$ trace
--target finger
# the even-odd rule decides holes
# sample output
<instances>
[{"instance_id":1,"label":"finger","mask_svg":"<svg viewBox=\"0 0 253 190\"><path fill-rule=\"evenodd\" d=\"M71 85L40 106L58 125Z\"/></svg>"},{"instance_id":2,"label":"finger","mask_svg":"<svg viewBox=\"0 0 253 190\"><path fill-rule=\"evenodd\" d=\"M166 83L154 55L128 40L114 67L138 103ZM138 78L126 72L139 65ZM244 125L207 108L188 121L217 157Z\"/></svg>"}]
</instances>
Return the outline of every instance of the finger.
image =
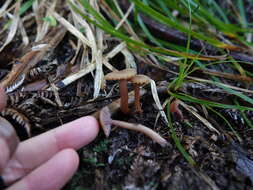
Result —
<instances>
[{"instance_id":1,"label":"finger","mask_svg":"<svg viewBox=\"0 0 253 190\"><path fill-rule=\"evenodd\" d=\"M2 176L7 184L9 184L24 176L32 170L48 160L55 154L59 151L63 149L68 148L78 149L83 146L89 143L97 136L99 129L97 121L95 118L89 116L74 121L38 136L23 142L19 146L17 150L12 158L8 163L2 174Z\"/></svg>"},{"instance_id":2,"label":"finger","mask_svg":"<svg viewBox=\"0 0 253 190\"><path fill-rule=\"evenodd\" d=\"M7 101L7 97L5 91L3 87L0 87L0 111L3 110L6 105Z\"/></svg>"},{"instance_id":3,"label":"finger","mask_svg":"<svg viewBox=\"0 0 253 190\"><path fill-rule=\"evenodd\" d=\"M19 140L14 129L10 123L5 119L2 117L0 117L0 148L1 152L0 157L0 173L4 167L9 159L15 151L19 142Z\"/></svg>"},{"instance_id":4,"label":"finger","mask_svg":"<svg viewBox=\"0 0 253 190\"><path fill-rule=\"evenodd\" d=\"M7 162L9 158L10 153L9 150L9 149L6 143L3 139L0 139L0 148L1 152L0 157L0 173L1 173Z\"/></svg>"},{"instance_id":5,"label":"finger","mask_svg":"<svg viewBox=\"0 0 253 190\"><path fill-rule=\"evenodd\" d=\"M71 177L72 177L78 166L79 160L79 158L77 154L74 150L70 149L66 149L61 151L54 156L48 161L33 171L21 180L10 187L8 190L35 190L33 189L40 190L57 190L62 188Z\"/></svg>"},{"instance_id":6,"label":"finger","mask_svg":"<svg viewBox=\"0 0 253 190\"><path fill-rule=\"evenodd\" d=\"M13 132L12 127L10 128L11 123L10 125L5 119L1 118L0 119L0 148L1 152L0 157L0 173L1 173L8 160L10 156L12 151L13 151L12 147L14 147L10 144L7 143L11 141L7 140L9 139ZM5 94L4 88L0 87L0 111L3 110L6 105L7 99L6 92ZM11 148L12 150L9 149Z\"/></svg>"}]
</instances>

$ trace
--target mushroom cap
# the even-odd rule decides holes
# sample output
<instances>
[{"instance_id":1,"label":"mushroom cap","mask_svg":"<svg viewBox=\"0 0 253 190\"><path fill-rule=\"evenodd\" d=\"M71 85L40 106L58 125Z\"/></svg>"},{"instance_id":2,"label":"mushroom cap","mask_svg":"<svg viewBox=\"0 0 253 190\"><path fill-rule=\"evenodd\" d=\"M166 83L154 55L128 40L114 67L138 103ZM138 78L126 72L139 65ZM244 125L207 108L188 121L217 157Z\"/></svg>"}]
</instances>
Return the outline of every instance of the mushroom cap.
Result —
<instances>
[{"instance_id":1,"label":"mushroom cap","mask_svg":"<svg viewBox=\"0 0 253 190\"><path fill-rule=\"evenodd\" d=\"M128 80L135 76L137 72L136 71L135 69L123 69L125 70L116 71L109 73L106 75L105 74L105 78L104 76L105 80L124 80L122 79Z\"/></svg>"},{"instance_id":2,"label":"mushroom cap","mask_svg":"<svg viewBox=\"0 0 253 190\"><path fill-rule=\"evenodd\" d=\"M107 136L105 137L109 137L111 129L112 122L110 110L107 106L103 108L100 111L99 118L100 124L103 130L105 135Z\"/></svg>"},{"instance_id":3,"label":"mushroom cap","mask_svg":"<svg viewBox=\"0 0 253 190\"><path fill-rule=\"evenodd\" d=\"M141 85L146 84L150 82L150 78L148 76L144 75L140 75L142 74L138 75L137 75L132 78L131 77L131 81L134 85L135 84Z\"/></svg>"}]
</instances>

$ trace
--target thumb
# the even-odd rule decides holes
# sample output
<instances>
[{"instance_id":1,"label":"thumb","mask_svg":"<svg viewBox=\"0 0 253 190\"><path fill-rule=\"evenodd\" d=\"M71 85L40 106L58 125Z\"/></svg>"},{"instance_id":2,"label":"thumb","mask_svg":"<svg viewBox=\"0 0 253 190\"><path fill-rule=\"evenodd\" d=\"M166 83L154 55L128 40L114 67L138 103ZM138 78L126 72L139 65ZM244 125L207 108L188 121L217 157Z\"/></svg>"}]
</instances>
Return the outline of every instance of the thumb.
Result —
<instances>
[{"instance_id":1,"label":"thumb","mask_svg":"<svg viewBox=\"0 0 253 190\"><path fill-rule=\"evenodd\" d=\"M15 151L18 145L19 141L19 140L15 131L11 124L5 119L2 117L0 117L0 148L1 152L0 157L0 173L4 168L10 158Z\"/></svg>"}]
</instances>

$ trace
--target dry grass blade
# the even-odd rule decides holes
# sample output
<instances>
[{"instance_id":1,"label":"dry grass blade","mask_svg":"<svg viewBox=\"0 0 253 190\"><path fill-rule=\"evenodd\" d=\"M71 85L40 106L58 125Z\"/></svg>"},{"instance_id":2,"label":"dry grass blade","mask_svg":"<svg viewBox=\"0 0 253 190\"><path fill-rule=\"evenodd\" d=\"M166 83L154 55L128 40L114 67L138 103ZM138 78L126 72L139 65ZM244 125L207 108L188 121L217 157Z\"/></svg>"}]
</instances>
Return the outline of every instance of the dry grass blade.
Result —
<instances>
[{"instance_id":1,"label":"dry grass blade","mask_svg":"<svg viewBox=\"0 0 253 190\"><path fill-rule=\"evenodd\" d=\"M9 14L9 16L12 20L11 26L10 26L8 35L3 45L0 49L0 52L11 42L16 34L20 18L19 16L19 12L21 1L18 1L16 4L16 5L15 9L14 14L13 16Z\"/></svg>"},{"instance_id":2,"label":"dry grass blade","mask_svg":"<svg viewBox=\"0 0 253 190\"><path fill-rule=\"evenodd\" d=\"M122 19L117 25L115 28L117 31L119 29L126 20L127 18L134 8L134 4L132 2L131 4L127 11Z\"/></svg>"},{"instance_id":3,"label":"dry grass blade","mask_svg":"<svg viewBox=\"0 0 253 190\"><path fill-rule=\"evenodd\" d=\"M26 31L23 25L23 21L21 20L20 19L19 24L20 30L22 37L23 44L26 46L29 44L29 39L27 35Z\"/></svg>"},{"instance_id":4,"label":"dry grass blade","mask_svg":"<svg viewBox=\"0 0 253 190\"><path fill-rule=\"evenodd\" d=\"M96 59L96 71L94 83L94 92L93 97L94 99L98 97L102 84L104 75L103 70L102 56L102 52L99 50L98 49L97 55L95 61Z\"/></svg>"},{"instance_id":5,"label":"dry grass blade","mask_svg":"<svg viewBox=\"0 0 253 190\"><path fill-rule=\"evenodd\" d=\"M113 71L117 71L117 69L110 64L107 60L103 60L103 64L110 70Z\"/></svg>"},{"instance_id":6,"label":"dry grass blade","mask_svg":"<svg viewBox=\"0 0 253 190\"><path fill-rule=\"evenodd\" d=\"M104 79L103 81L104 76L103 69L103 54L104 46L103 48L104 36L104 32L101 30L97 28L96 27L96 32L98 47L97 51L93 52L96 53L95 60L96 67L96 71L94 83L94 92L93 97L94 99L98 97L99 95L100 90L102 86Z\"/></svg>"},{"instance_id":7,"label":"dry grass blade","mask_svg":"<svg viewBox=\"0 0 253 190\"><path fill-rule=\"evenodd\" d=\"M220 77L234 80L239 81L250 83L253 83L253 78L249 77L236 74L227 73L214 71L207 69L203 69L203 73L208 74L212 76L216 76Z\"/></svg>"},{"instance_id":8,"label":"dry grass blade","mask_svg":"<svg viewBox=\"0 0 253 190\"><path fill-rule=\"evenodd\" d=\"M63 107L63 104L60 98L59 94L57 90L57 86L56 88L55 84L51 83L50 82L51 88L55 96L55 100L57 104L59 107Z\"/></svg>"},{"instance_id":9,"label":"dry grass blade","mask_svg":"<svg viewBox=\"0 0 253 190\"><path fill-rule=\"evenodd\" d=\"M86 45L90 47L92 47L92 45L88 39L76 28L68 21L57 13L55 12L53 12L53 16L57 19L57 21L63 25L68 31L82 41L84 45Z\"/></svg>"},{"instance_id":10,"label":"dry grass blade","mask_svg":"<svg viewBox=\"0 0 253 190\"><path fill-rule=\"evenodd\" d=\"M168 120L166 115L164 111L163 112L163 108L159 99L159 96L158 96L156 84L154 80L150 80L151 89L152 95L157 107L158 108L160 113L164 120L168 123Z\"/></svg>"},{"instance_id":11,"label":"dry grass blade","mask_svg":"<svg viewBox=\"0 0 253 190\"><path fill-rule=\"evenodd\" d=\"M125 42L121 42L121 43L114 47L110 52L105 55L105 59L108 60L112 58L122 51L125 47L126 49L126 45Z\"/></svg>"},{"instance_id":12,"label":"dry grass blade","mask_svg":"<svg viewBox=\"0 0 253 190\"><path fill-rule=\"evenodd\" d=\"M234 90L236 90L242 92L253 94L253 91L251 90L245 89L238 87L227 84L222 83L218 83L221 85L225 87L230 88ZM200 78L187 76L186 78L194 80L200 82L211 84L213 84L213 81Z\"/></svg>"},{"instance_id":13,"label":"dry grass blade","mask_svg":"<svg viewBox=\"0 0 253 190\"><path fill-rule=\"evenodd\" d=\"M140 41L139 37L138 36L135 32L131 26L128 22L124 22L123 25L126 31L135 39ZM122 20L112 11L112 9L105 3L103 2L105 1L100 1L100 2L102 6L106 11L107 12L111 14L111 15L108 16L112 17L119 22ZM114 3L117 9L120 14L121 17L124 17L124 14L120 7L118 3L118 1L114 0Z\"/></svg>"},{"instance_id":14,"label":"dry grass blade","mask_svg":"<svg viewBox=\"0 0 253 190\"><path fill-rule=\"evenodd\" d=\"M42 1L42 3L41 1L39 5L39 1L34 1L32 5L33 12L34 14L37 27L36 30L37 28L37 34L36 39L38 38L38 34L40 33L43 23L43 16L42 7L38 6L41 5L43 5L45 1L45 0Z\"/></svg>"},{"instance_id":15,"label":"dry grass blade","mask_svg":"<svg viewBox=\"0 0 253 190\"><path fill-rule=\"evenodd\" d=\"M106 67L112 71L115 71L118 70L109 63L109 59L113 58L115 56L119 53L123 51L126 46L124 42L123 42L119 44L115 47L108 53L104 56L103 57L103 63Z\"/></svg>"},{"instance_id":16,"label":"dry grass blade","mask_svg":"<svg viewBox=\"0 0 253 190\"><path fill-rule=\"evenodd\" d=\"M76 28L80 28L79 29L83 28L85 31L85 33L91 45L90 48L91 46L92 52L92 60L95 59L94 56L97 52L96 53L97 49L97 44L94 32L89 24L78 14L76 14L71 8L71 12L73 16L73 19L75 23Z\"/></svg>"},{"instance_id":17,"label":"dry grass blade","mask_svg":"<svg viewBox=\"0 0 253 190\"><path fill-rule=\"evenodd\" d=\"M127 68L134 68L136 69L137 67L135 61L135 59L131 52L126 48L125 48L120 52L124 55L125 59L125 63Z\"/></svg>"},{"instance_id":18,"label":"dry grass blade","mask_svg":"<svg viewBox=\"0 0 253 190\"><path fill-rule=\"evenodd\" d=\"M234 86L228 84L220 83L220 85L221 85L228 88L242 92L253 94L253 90L250 90ZM209 80L196 77L188 76L186 76L186 79L190 79L196 81L204 83L213 84L213 81ZM177 77L179 74L179 73L168 69L164 67L158 66L155 67L157 67L162 70L166 71L172 74L175 74ZM153 66L155 66L153 63L149 62L146 58L145 61L149 64ZM142 57L138 56L137 56L139 60L144 60Z\"/></svg>"},{"instance_id":19,"label":"dry grass blade","mask_svg":"<svg viewBox=\"0 0 253 190\"><path fill-rule=\"evenodd\" d=\"M2 15L4 15L6 10L12 1L13 0L9 0L5 1L5 2L2 6L0 10L0 17L1 19Z\"/></svg>"},{"instance_id":20,"label":"dry grass blade","mask_svg":"<svg viewBox=\"0 0 253 190\"><path fill-rule=\"evenodd\" d=\"M217 134L221 134L220 133L217 129L213 127L211 123L206 120L206 119L201 116L189 106L182 102L183 101L178 100L179 104L185 108L185 109L191 113L203 123L206 127L212 131L216 132Z\"/></svg>"},{"instance_id":21,"label":"dry grass blade","mask_svg":"<svg viewBox=\"0 0 253 190\"><path fill-rule=\"evenodd\" d=\"M90 64L87 65L87 66L76 73L72 74L61 81L56 83L57 90L61 89L67 86L77 80L93 71L95 68L95 64L90 63ZM49 90L51 90L51 88L46 89Z\"/></svg>"},{"instance_id":22,"label":"dry grass blade","mask_svg":"<svg viewBox=\"0 0 253 190\"><path fill-rule=\"evenodd\" d=\"M43 20L43 18L49 17L51 14L55 9L57 4L57 0L55 0L51 2L49 7L45 10L45 5L46 1L45 0L43 1L39 1L40 3L36 8L34 12L35 12L36 16L36 22L39 24L37 30L37 35L35 41L37 42L43 39L48 32L50 24L49 22L42 22ZM46 11L46 14L44 16L43 13L45 11ZM37 13L39 14L36 14Z\"/></svg>"},{"instance_id":23,"label":"dry grass blade","mask_svg":"<svg viewBox=\"0 0 253 190\"><path fill-rule=\"evenodd\" d=\"M22 57L16 62L14 62L12 69L5 78L1 81L1 85L5 88L11 85L22 75L26 75L27 72L38 63L48 51L49 49L52 50L55 48L65 35L66 31L63 27L56 27L49 33L41 43L46 45L41 48L40 50L36 50L36 51L31 50Z\"/></svg>"}]
</instances>

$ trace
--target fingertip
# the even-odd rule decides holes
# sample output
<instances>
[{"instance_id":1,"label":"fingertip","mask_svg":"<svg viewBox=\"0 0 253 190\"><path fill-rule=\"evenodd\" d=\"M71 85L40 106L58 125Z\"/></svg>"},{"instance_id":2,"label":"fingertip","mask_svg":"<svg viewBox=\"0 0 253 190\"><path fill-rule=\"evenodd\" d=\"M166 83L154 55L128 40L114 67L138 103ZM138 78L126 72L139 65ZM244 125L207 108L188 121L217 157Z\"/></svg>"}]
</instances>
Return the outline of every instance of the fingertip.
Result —
<instances>
[{"instance_id":1,"label":"fingertip","mask_svg":"<svg viewBox=\"0 0 253 190\"><path fill-rule=\"evenodd\" d=\"M33 189L42 190L57 189L61 189L74 174L78 167L79 163L79 158L77 152L72 149L63 149L65 150L60 151L49 160L34 170L22 179L13 185L9 188L10 190L23 189Z\"/></svg>"},{"instance_id":2,"label":"fingertip","mask_svg":"<svg viewBox=\"0 0 253 190\"><path fill-rule=\"evenodd\" d=\"M94 140L97 135L98 135L100 127L99 128L99 124L96 118L92 116L86 116L80 119L85 121L84 122L84 123L87 122L88 122L88 126L86 126L90 128L90 132L92 132L92 134L94 138Z\"/></svg>"},{"instance_id":3,"label":"fingertip","mask_svg":"<svg viewBox=\"0 0 253 190\"><path fill-rule=\"evenodd\" d=\"M0 148L1 152L0 157L0 174L4 168L5 167L7 163L9 158L10 152L6 143L3 139L0 139Z\"/></svg>"},{"instance_id":4,"label":"fingertip","mask_svg":"<svg viewBox=\"0 0 253 190\"><path fill-rule=\"evenodd\" d=\"M89 141L90 142L94 140L98 134L99 130L99 125L97 120L92 116L86 116L81 118L80 118L72 122L72 124L76 126L80 126L82 129L82 130L86 135L85 134L87 141Z\"/></svg>"},{"instance_id":5,"label":"fingertip","mask_svg":"<svg viewBox=\"0 0 253 190\"><path fill-rule=\"evenodd\" d=\"M78 149L88 144L94 140L97 136L99 131L99 126L97 121L94 117L88 116L86 116L73 121L63 125L62 128L58 129L55 130L54 135L56 140L57 146L59 150L71 147L71 148Z\"/></svg>"},{"instance_id":6,"label":"fingertip","mask_svg":"<svg viewBox=\"0 0 253 190\"><path fill-rule=\"evenodd\" d=\"M79 157L76 151L73 149L67 148L69 149L65 149L62 151L60 152L64 155L61 156L64 157L66 162L66 166L67 165L71 167L70 170L72 170L74 173L77 169L79 164Z\"/></svg>"}]
</instances>

